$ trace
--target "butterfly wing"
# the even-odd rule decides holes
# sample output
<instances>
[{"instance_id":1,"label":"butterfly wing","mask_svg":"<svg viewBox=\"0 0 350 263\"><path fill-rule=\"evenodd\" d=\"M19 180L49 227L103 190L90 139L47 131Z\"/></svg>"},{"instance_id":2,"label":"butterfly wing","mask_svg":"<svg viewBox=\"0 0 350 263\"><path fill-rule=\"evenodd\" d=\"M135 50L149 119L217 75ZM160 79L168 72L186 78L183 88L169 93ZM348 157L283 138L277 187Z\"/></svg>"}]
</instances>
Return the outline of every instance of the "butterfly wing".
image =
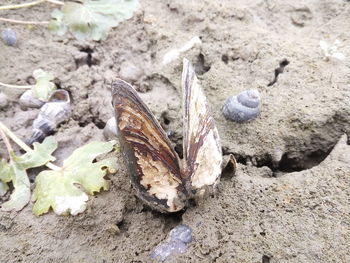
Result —
<instances>
[{"instance_id":1,"label":"butterfly wing","mask_svg":"<svg viewBox=\"0 0 350 263\"><path fill-rule=\"evenodd\" d=\"M184 59L183 66L182 80L183 98L184 120L184 171L186 171L186 188L202 194L207 186L215 185L219 178L221 173L222 153L221 147L219 141L219 137L215 122L210 112L206 98L201 88L193 67L187 59Z\"/></svg>"},{"instance_id":2,"label":"butterfly wing","mask_svg":"<svg viewBox=\"0 0 350 263\"><path fill-rule=\"evenodd\" d=\"M112 86L113 102L116 118L119 139L125 163L128 169L132 183L137 192L138 196L151 206L163 212L172 212L180 210L184 207L183 200L183 194L185 191L182 183L178 157L165 133L147 106L141 99L131 85L122 80L118 79Z\"/></svg>"}]
</instances>

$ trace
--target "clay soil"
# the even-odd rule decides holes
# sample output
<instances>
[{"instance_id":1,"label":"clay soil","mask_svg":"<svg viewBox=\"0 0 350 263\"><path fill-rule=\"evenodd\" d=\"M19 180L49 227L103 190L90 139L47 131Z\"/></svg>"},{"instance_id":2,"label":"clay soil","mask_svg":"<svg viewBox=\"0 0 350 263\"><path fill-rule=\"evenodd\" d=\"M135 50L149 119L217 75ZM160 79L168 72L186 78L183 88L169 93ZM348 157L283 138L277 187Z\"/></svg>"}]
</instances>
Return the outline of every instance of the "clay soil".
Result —
<instances>
[{"instance_id":1,"label":"clay soil","mask_svg":"<svg viewBox=\"0 0 350 263\"><path fill-rule=\"evenodd\" d=\"M105 122L114 115L111 103L110 83L118 76L134 85L169 135L177 149L181 149L182 137L181 92L180 82L182 66L181 59L164 66L162 62L163 55L172 48L180 47L194 36L201 37L202 45L183 53L194 65L215 117L225 155L234 154L238 162L237 174L224 173L215 193L190 205L185 211L173 214L162 214L152 210L135 196L121 156L117 155L119 168L118 173L110 177L111 189L90 198L87 211L77 216L58 216L52 212L39 217L33 216L30 204L19 212L0 212L0 262L86 262L90 263L115 262L152 262L148 254L166 238L171 228L184 223L193 229L193 240L185 254L169 256L167 262L258 262L267 263L296 262L350 262L350 148L348 138L350 132L350 2L342 0L324 0L282 1L272 0L224 1L141 0L141 7L132 18L113 29L105 41L78 41L68 34L62 37L54 36L43 26L28 26L0 23L0 28L10 27L18 33L18 43L14 48L0 43L0 82L27 85L33 83L32 71L39 68L52 72L59 87L69 91L72 98L72 118L58 128L54 136L59 141L59 148L55 153L59 163L77 147L94 140L105 140L102 133ZM261 95L261 115L255 120L241 125L225 119L220 110L226 98L248 89L258 89ZM5 89L11 103L0 111L0 119L23 140L28 139L38 109L22 111L18 103L19 90ZM25 20L48 20L53 6L45 4L25 10L0 11L1 17ZM319 46L320 39L332 44L337 38L340 42L339 49L347 58L341 62L335 59L325 61ZM283 59L290 61L273 85L267 85L273 80L275 70ZM0 154L4 159L7 153L1 141ZM33 188L35 172L31 171L31 176Z\"/></svg>"}]
</instances>

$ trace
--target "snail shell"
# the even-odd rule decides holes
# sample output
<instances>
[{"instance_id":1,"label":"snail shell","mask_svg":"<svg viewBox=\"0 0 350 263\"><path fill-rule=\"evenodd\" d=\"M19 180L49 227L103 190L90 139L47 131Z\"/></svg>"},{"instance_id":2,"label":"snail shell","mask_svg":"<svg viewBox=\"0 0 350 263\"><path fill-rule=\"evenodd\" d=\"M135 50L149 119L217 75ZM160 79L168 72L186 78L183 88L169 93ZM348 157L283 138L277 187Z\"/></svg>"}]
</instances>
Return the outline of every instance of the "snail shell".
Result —
<instances>
[{"instance_id":1,"label":"snail shell","mask_svg":"<svg viewBox=\"0 0 350 263\"><path fill-rule=\"evenodd\" d=\"M117 136L117 130L116 121L115 117L111 117L107 122L104 128L103 133L104 137L108 140L115 139Z\"/></svg>"},{"instance_id":2,"label":"snail shell","mask_svg":"<svg viewBox=\"0 0 350 263\"><path fill-rule=\"evenodd\" d=\"M0 92L0 109L6 108L8 105L8 99L6 95L2 92Z\"/></svg>"},{"instance_id":3,"label":"snail shell","mask_svg":"<svg viewBox=\"0 0 350 263\"><path fill-rule=\"evenodd\" d=\"M10 28L7 28L3 30L1 35L3 40L6 45L10 46L14 46L16 44L17 40L17 35L15 31Z\"/></svg>"},{"instance_id":4,"label":"snail shell","mask_svg":"<svg viewBox=\"0 0 350 263\"><path fill-rule=\"evenodd\" d=\"M27 90L20 96L19 101L20 106L25 109L28 108L38 108L42 107L45 103L45 102L35 97L33 90Z\"/></svg>"},{"instance_id":5,"label":"snail shell","mask_svg":"<svg viewBox=\"0 0 350 263\"><path fill-rule=\"evenodd\" d=\"M71 115L70 100L68 92L65 90L56 90L50 97L48 102L43 105L37 117L33 123L33 130L32 135L28 142L30 144L37 141L41 141L48 135L52 134L57 126L61 123L69 119Z\"/></svg>"},{"instance_id":6,"label":"snail shell","mask_svg":"<svg viewBox=\"0 0 350 263\"><path fill-rule=\"evenodd\" d=\"M227 99L224 103L223 108L222 106L222 111L225 117L230 120L241 123L249 121L255 119L260 113L260 95L258 90L247 90L240 93L236 96L232 96Z\"/></svg>"}]
</instances>

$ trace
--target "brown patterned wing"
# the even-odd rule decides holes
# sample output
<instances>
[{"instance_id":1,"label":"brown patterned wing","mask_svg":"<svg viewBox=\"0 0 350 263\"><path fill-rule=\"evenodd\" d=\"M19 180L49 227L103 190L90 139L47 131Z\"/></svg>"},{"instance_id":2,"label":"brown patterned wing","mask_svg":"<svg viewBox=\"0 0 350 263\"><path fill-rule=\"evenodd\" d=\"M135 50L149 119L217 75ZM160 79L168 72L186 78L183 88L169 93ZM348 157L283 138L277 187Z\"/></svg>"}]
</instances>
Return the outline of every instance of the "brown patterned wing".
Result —
<instances>
[{"instance_id":1,"label":"brown patterned wing","mask_svg":"<svg viewBox=\"0 0 350 263\"><path fill-rule=\"evenodd\" d=\"M136 190L139 197L153 207L163 212L172 212L180 210L185 206L183 202L185 190L181 178L181 174L177 155L173 149L170 142L162 128L153 115L150 110L137 94L131 85L122 80L118 79L112 86L113 103L115 111L119 140L125 163L128 169L132 184Z\"/></svg>"},{"instance_id":2,"label":"brown patterned wing","mask_svg":"<svg viewBox=\"0 0 350 263\"><path fill-rule=\"evenodd\" d=\"M214 186L218 180L221 173L222 153L219 141L219 137L215 122L210 112L206 98L201 88L193 67L187 59L184 59L183 64L182 82L183 96L184 122L184 170L187 171L186 188L191 189L193 193L203 194L208 186Z\"/></svg>"}]
</instances>

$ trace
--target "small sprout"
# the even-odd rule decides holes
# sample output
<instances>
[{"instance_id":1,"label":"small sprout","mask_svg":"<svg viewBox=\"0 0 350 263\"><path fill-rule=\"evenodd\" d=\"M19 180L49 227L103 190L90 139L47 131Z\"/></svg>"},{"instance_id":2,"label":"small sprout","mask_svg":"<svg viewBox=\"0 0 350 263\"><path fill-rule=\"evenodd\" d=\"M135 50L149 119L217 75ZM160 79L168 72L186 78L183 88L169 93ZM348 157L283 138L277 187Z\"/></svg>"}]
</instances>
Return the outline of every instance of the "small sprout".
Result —
<instances>
[{"instance_id":1,"label":"small sprout","mask_svg":"<svg viewBox=\"0 0 350 263\"><path fill-rule=\"evenodd\" d=\"M34 70L33 75L36 81L36 83L32 88L36 97L42 100L47 101L47 100L51 94L56 88L56 86L52 81L54 78L53 74L51 73L46 72L41 69L36 69L38 70Z\"/></svg>"},{"instance_id":2,"label":"small sprout","mask_svg":"<svg viewBox=\"0 0 350 263\"><path fill-rule=\"evenodd\" d=\"M4 43L9 46L15 46L15 45L17 42L17 35L15 31L10 28L7 28L3 30L1 35Z\"/></svg>"},{"instance_id":3,"label":"small sprout","mask_svg":"<svg viewBox=\"0 0 350 263\"><path fill-rule=\"evenodd\" d=\"M25 89L26 91L22 93L18 101L22 109L33 108L39 108L43 106L50 98L54 94L57 87L53 81L54 77L52 73L46 72L41 69L33 70L33 76L36 82L34 85L18 85L8 84L0 82L0 87L19 89ZM0 92L0 110L8 105L8 102L4 93Z\"/></svg>"},{"instance_id":4,"label":"small sprout","mask_svg":"<svg viewBox=\"0 0 350 263\"><path fill-rule=\"evenodd\" d=\"M92 195L102 189L107 190L109 187L109 182L103 179L107 172L112 170L116 171L116 158L108 158L97 162L93 162L97 156L113 151L113 147L116 141L108 142L92 142L77 149L63 162L63 167L57 170L47 170L40 173L36 178L36 187L33 194L33 199L35 203L33 207L33 213L38 216L49 211L51 206L55 213L59 215L69 214L74 215L83 212L86 208L86 203L88 199L88 194Z\"/></svg>"},{"instance_id":5,"label":"small sprout","mask_svg":"<svg viewBox=\"0 0 350 263\"><path fill-rule=\"evenodd\" d=\"M322 40L319 43L319 44L324 56L323 59L327 61L332 57L339 60L343 60L345 59L345 55L342 53L338 51L338 46L340 43L340 41L336 39L332 46L326 42Z\"/></svg>"},{"instance_id":6,"label":"small sprout","mask_svg":"<svg viewBox=\"0 0 350 263\"><path fill-rule=\"evenodd\" d=\"M74 36L79 40L90 38L97 41L106 38L110 29L117 26L121 22L127 19L131 18L139 3L138 0L81 0L77 1L73 1L65 2L61 10L55 9L51 15L53 19L49 25L49 30L59 35L63 35L69 29Z\"/></svg>"}]
</instances>

